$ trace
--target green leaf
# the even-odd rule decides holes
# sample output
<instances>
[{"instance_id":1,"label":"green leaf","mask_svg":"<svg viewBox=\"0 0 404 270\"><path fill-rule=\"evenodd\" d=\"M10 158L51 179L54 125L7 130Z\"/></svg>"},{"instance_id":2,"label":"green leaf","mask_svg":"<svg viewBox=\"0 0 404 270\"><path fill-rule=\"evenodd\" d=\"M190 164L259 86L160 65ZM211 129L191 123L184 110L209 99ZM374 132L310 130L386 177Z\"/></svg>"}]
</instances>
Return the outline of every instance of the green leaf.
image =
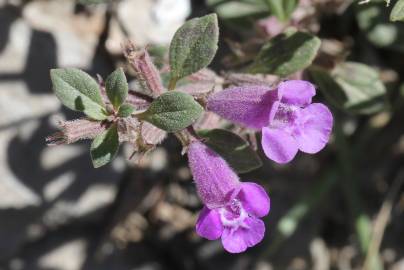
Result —
<instances>
[{"instance_id":1,"label":"green leaf","mask_svg":"<svg viewBox=\"0 0 404 270\"><path fill-rule=\"evenodd\" d=\"M80 70L72 68L66 68L64 69L52 69L50 73L54 91L56 95L63 104L72 110L84 112L89 117L96 120L103 120L107 117L104 104L101 96L99 86L93 78L86 73Z\"/></svg>"},{"instance_id":2,"label":"green leaf","mask_svg":"<svg viewBox=\"0 0 404 270\"><path fill-rule=\"evenodd\" d=\"M90 151L93 164L94 168L98 168L105 165L111 161L112 161L116 154L119 148L119 138L116 124L113 124L110 128L99 135L93 140Z\"/></svg>"},{"instance_id":3,"label":"green leaf","mask_svg":"<svg viewBox=\"0 0 404 270\"><path fill-rule=\"evenodd\" d=\"M128 117L135 111L135 107L131 106L133 105L127 104L122 104L119 109L118 114L119 117Z\"/></svg>"},{"instance_id":4,"label":"green leaf","mask_svg":"<svg viewBox=\"0 0 404 270\"><path fill-rule=\"evenodd\" d=\"M277 75L284 77L294 73L307 67L312 63L320 47L321 43L320 39L308 33L302 32L297 32L294 30L290 30L275 37L263 46L255 60L248 70L250 73L265 73Z\"/></svg>"},{"instance_id":5,"label":"green leaf","mask_svg":"<svg viewBox=\"0 0 404 270\"><path fill-rule=\"evenodd\" d=\"M383 108L386 102L385 96L386 94L386 88L380 79L379 74L376 70L364 64L351 62L345 62L336 67L333 73L335 79L344 91L347 97L347 102L345 103L345 107L351 110L367 113L371 113L379 111Z\"/></svg>"},{"instance_id":6,"label":"green leaf","mask_svg":"<svg viewBox=\"0 0 404 270\"><path fill-rule=\"evenodd\" d=\"M128 95L128 85L127 80L122 68L118 68L112 73L108 76L105 83L106 91L108 97L115 109L119 109L121 105L126 99Z\"/></svg>"},{"instance_id":7,"label":"green leaf","mask_svg":"<svg viewBox=\"0 0 404 270\"><path fill-rule=\"evenodd\" d=\"M196 72L210 64L215 55L218 45L218 39L219 33L218 22L216 14L211 14L203 17L193 19L188 21L181 27L177 31L174 36L170 45L169 56L171 71L171 78L175 81Z\"/></svg>"},{"instance_id":8,"label":"green leaf","mask_svg":"<svg viewBox=\"0 0 404 270\"><path fill-rule=\"evenodd\" d=\"M390 20L393 21L404 21L404 0L398 0L394 6L390 14Z\"/></svg>"},{"instance_id":9,"label":"green leaf","mask_svg":"<svg viewBox=\"0 0 404 270\"><path fill-rule=\"evenodd\" d=\"M343 90L340 86L335 80L332 76L330 72L322 68L315 66L309 67L309 73L313 80L322 92L328 101L329 102L336 107L344 109L344 105L347 101L347 98Z\"/></svg>"},{"instance_id":10,"label":"green leaf","mask_svg":"<svg viewBox=\"0 0 404 270\"><path fill-rule=\"evenodd\" d=\"M174 91L167 92L158 97L150 106L147 111L138 116L138 117L147 121L159 128L160 128L169 132L173 132L184 129L193 123L202 113L204 111L201 105L195 101L193 97L185 93Z\"/></svg>"},{"instance_id":11,"label":"green leaf","mask_svg":"<svg viewBox=\"0 0 404 270\"><path fill-rule=\"evenodd\" d=\"M333 70L329 72L323 69L316 67L309 68L310 74L315 82L328 100L336 106L354 113L365 114L370 114L382 110L386 105L386 89L384 85L380 80L378 72L369 66L360 63L350 62L346 62L339 65Z\"/></svg>"},{"instance_id":12,"label":"green leaf","mask_svg":"<svg viewBox=\"0 0 404 270\"><path fill-rule=\"evenodd\" d=\"M199 131L198 134L207 140L203 142L206 144L226 160L232 168L236 170L239 173L245 173L253 170L258 168L262 166L262 162L259 157L254 150L250 147L248 143L239 136L229 131L221 129L215 129L211 130L207 130Z\"/></svg>"},{"instance_id":13,"label":"green leaf","mask_svg":"<svg viewBox=\"0 0 404 270\"><path fill-rule=\"evenodd\" d=\"M290 16L295 9L297 5L298 1L296 0L265 0L271 13L275 16L280 20L283 21L287 21L290 17Z\"/></svg>"}]
</instances>

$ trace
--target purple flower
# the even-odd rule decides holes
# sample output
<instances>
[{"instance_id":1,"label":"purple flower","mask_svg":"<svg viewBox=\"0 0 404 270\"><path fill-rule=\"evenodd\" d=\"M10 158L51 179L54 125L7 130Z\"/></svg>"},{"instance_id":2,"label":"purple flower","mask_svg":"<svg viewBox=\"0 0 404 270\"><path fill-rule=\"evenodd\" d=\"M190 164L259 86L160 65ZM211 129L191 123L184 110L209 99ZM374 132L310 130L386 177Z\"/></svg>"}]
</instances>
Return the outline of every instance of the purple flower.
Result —
<instances>
[{"instance_id":1,"label":"purple flower","mask_svg":"<svg viewBox=\"0 0 404 270\"><path fill-rule=\"evenodd\" d=\"M231 253L240 253L260 242L264 238L265 228L264 222L260 218L268 214L270 207L270 200L264 189L260 185L249 182L240 182L237 176L223 158L203 144L199 142L193 142L188 149L188 153L189 165L195 181L198 193L202 201L205 205L200 214L196 226L196 231L198 235L210 240L215 240L221 238L224 249Z\"/></svg>"},{"instance_id":2,"label":"purple flower","mask_svg":"<svg viewBox=\"0 0 404 270\"><path fill-rule=\"evenodd\" d=\"M288 80L280 83L276 89L271 89L265 86L250 86L234 87L226 89L210 97L207 104L208 109L229 120L254 129L262 129L262 146L264 151L268 158L279 163L286 163L292 160L299 150L303 152L312 154L318 152L325 147L328 142L332 127L333 121L333 117L329 109L324 105L320 103L312 103L312 98L315 94L315 88L310 82L302 80Z\"/></svg>"}]
</instances>

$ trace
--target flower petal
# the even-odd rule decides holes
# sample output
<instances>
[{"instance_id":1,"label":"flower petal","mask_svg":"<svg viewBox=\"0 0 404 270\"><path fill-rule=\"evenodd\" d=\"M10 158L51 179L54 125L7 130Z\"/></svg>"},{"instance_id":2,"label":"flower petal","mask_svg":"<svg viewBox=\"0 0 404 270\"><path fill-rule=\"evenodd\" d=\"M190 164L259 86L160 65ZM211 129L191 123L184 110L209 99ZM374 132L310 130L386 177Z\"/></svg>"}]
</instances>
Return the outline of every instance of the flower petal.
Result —
<instances>
[{"instance_id":1,"label":"flower petal","mask_svg":"<svg viewBox=\"0 0 404 270\"><path fill-rule=\"evenodd\" d=\"M240 192L238 195L238 197L241 202L243 207L248 213L253 215L256 217L261 217L265 216L269 213L270 207L270 199L263 187L255 183L249 182L242 183Z\"/></svg>"},{"instance_id":2,"label":"flower petal","mask_svg":"<svg viewBox=\"0 0 404 270\"><path fill-rule=\"evenodd\" d=\"M222 235L222 243L225 250L231 253L239 253L244 252L247 248L255 245L262 241L265 233L265 226L263 221L257 218L249 217L244 220L245 224L245 227L240 227L235 230L230 228L225 228Z\"/></svg>"},{"instance_id":3,"label":"flower petal","mask_svg":"<svg viewBox=\"0 0 404 270\"><path fill-rule=\"evenodd\" d=\"M189 166L191 170L197 189L199 195L204 204L211 209L221 207L225 205L239 192L240 186L239 178L223 158L202 143L196 141L189 146L188 153Z\"/></svg>"},{"instance_id":4,"label":"flower petal","mask_svg":"<svg viewBox=\"0 0 404 270\"><path fill-rule=\"evenodd\" d=\"M298 147L296 140L288 133L281 129L267 128L262 128L262 145L264 152L268 158L278 163L284 164L290 161L294 158L297 153Z\"/></svg>"},{"instance_id":5,"label":"flower petal","mask_svg":"<svg viewBox=\"0 0 404 270\"><path fill-rule=\"evenodd\" d=\"M265 233L265 226L264 222L260 219L258 218L254 218L250 217L245 220L246 225L249 227L248 233L244 234L244 239L247 244L248 247L251 247L261 242L264 237Z\"/></svg>"},{"instance_id":6,"label":"flower petal","mask_svg":"<svg viewBox=\"0 0 404 270\"><path fill-rule=\"evenodd\" d=\"M289 80L280 83L278 87L279 92L282 96L282 102L288 104L304 107L312 103L312 98L316 93L314 85L307 81L301 80Z\"/></svg>"},{"instance_id":7,"label":"flower petal","mask_svg":"<svg viewBox=\"0 0 404 270\"><path fill-rule=\"evenodd\" d=\"M240 228L236 230L235 231L230 228L225 228L224 230L221 238L223 246L225 250L231 253L240 253L245 251L248 247L243 237L245 233L240 230L245 230Z\"/></svg>"},{"instance_id":8,"label":"flower petal","mask_svg":"<svg viewBox=\"0 0 404 270\"><path fill-rule=\"evenodd\" d=\"M333 117L329 109L324 105L320 103L313 103L301 111L298 120L298 124L299 128L295 130L294 136L298 144L299 149L304 152L313 154L318 152L325 147L326 144L328 143L333 123Z\"/></svg>"},{"instance_id":9,"label":"flower petal","mask_svg":"<svg viewBox=\"0 0 404 270\"><path fill-rule=\"evenodd\" d=\"M214 240L218 239L222 235L223 229L223 227L220 218L220 214L215 210L211 210L206 207L204 207L199 215L196 225L196 231L198 235L205 238L209 240Z\"/></svg>"},{"instance_id":10,"label":"flower petal","mask_svg":"<svg viewBox=\"0 0 404 270\"><path fill-rule=\"evenodd\" d=\"M228 88L211 96L208 101L207 108L228 120L239 123L252 128L259 129L268 124L270 112L274 102L279 100L278 91L262 85L248 85L246 86Z\"/></svg>"}]
</instances>

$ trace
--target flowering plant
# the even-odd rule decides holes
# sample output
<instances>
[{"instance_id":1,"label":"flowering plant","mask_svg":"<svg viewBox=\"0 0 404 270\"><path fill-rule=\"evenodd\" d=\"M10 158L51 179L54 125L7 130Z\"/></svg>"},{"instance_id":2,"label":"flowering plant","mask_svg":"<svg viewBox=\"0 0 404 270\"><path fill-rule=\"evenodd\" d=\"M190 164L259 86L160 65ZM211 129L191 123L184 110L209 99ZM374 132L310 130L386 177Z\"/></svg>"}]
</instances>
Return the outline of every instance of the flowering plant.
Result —
<instances>
[{"instance_id":1,"label":"flowering plant","mask_svg":"<svg viewBox=\"0 0 404 270\"><path fill-rule=\"evenodd\" d=\"M372 86L377 90L366 94L355 78L349 77L349 71L362 72L374 78L374 71L357 63L336 64L331 68L320 61L323 53L320 39L307 31L299 31L291 17L298 1L290 6L278 6L279 1L268 1L270 9L275 16L260 24L276 23L276 29L265 24L266 29L272 30L261 43L257 56L249 58L246 52L254 46L241 49L241 70L219 74L208 68L218 49L219 33L218 19L216 13L189 20L175 34L169 48L168 65L158 69L147 49L138 47L128 41L123 46L123 53L133 72L136 83L130 86L123 68L118 68L104 80L99 76L97 81L81 70L68 68L50 70L54 92L61 102L70 109L84 113L86 117L60 123L60 131L46 138L50 145L67 144L84 139L93 139L90 152L95 169L108 164L116 155L122 142L130 144L137 161L150 152L171 133L181 142L189 161L189 165L199 197L204 205L196 223L196 234L210 240L221 239L224 249L232 253L239 253L257 244L264 238L265 226L263 220L270 211L270 200L264 187L253 182L241 182L237 174L251 171L263 165L257 152L256 136L260 134L262 149L266 157L279 164L291 162L299 151L310 154L315 154L322 150L329 142L333 127L334 119L328 104L358 113L368 113L377 110L385 90L378 80ZM314 102L317 87L326 92L333 87L339 93L345 94L344 99L332 98L337 92L323 93L327 99L326 103ZM228 58L228 65L235 66L234 59Z\"/></svg>"}]
</instances>

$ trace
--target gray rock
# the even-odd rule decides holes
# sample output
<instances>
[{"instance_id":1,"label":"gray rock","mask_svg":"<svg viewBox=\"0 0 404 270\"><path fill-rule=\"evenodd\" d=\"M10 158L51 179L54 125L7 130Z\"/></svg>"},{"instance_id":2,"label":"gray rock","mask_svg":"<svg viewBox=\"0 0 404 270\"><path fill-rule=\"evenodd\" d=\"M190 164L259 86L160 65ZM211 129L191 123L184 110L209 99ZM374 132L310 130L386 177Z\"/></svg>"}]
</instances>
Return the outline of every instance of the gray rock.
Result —
<instances>
[{"instance_id":1,"label":"gray rock","mask_svg":"<svg viewBox=\"0 0 404 270\"><path fill-rule=\"evenodd\" d=\"M81 14L74 14L75 1L71 0L65 0L61 1L32 1L26 5L23 11L23 15L28 24L34 29L40 31L45 31L51 33L55 40L58 51L57 58L60 66L69 66L85 68L89 66L94 56L95 49L98 44L99 37L104 27L105 21L105 14L106 8L103 4L95 7L91 15Z\"/></svg>"},{"instance_id":2,"label":"gray rock","mask_svg":"<svg viewBox=\"0 0 404 270\"><path fill-rule=\"evenodd\" d=\"M175 32L184 22L187 17L190 13L190 0L144 0L140 1L136 0L125 0L120 3L117 11L118 15L118 19L128 33L130 39L134 41L137 45L144 46L150 44L168 44ZM106 44L108 49L113 53L121 53L121 43L127 39L123 33L118 22L114 20L111 23L109 37Z\"/></svg>"}]
</instances>

